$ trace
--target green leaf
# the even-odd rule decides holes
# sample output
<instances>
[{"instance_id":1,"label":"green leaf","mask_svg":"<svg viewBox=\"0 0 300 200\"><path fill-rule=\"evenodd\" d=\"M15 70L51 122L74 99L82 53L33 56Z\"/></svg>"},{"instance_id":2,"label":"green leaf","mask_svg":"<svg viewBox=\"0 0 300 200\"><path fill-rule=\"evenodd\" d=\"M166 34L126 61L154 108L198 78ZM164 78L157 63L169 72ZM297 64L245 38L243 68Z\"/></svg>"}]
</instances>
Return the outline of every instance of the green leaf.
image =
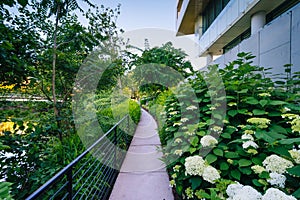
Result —
<instances>
[{"instance_id":1,"label":"green leaf","mask_svg":"<svg viewBox=\"0 0 300 200\"><path fill-rule=\"evenodd\" d=\"M229 112L228 110L228 115L232 117L234 117L237 113L238 115L238 111L236 110L230 110Z\"/></svg>"},{"instance_id":2,"label":"green leaf","mask_svg":"<svg viewBox=\"0 0 300 200\"><path fill-rule=\"evenodd\" d=\"M197 148L190 147L189 150L189 151L192 155L197 149Z\"/></svg>"},{"instance_id":3,"label":"green leaf","mask_svg":"<svg viewBox=\"0 0 300 200\"><path fill-rule=\"evenodd\" d=\"M246 103L254 105L258 104L258 100L256 98L252 97L248 97L246 100Z\"/></svg>"},{"instance_id":4,"label":"green leaf","mask_svg":"<svg viewBox=\"0 0 300 200\"><path fill-rule=\"evenodd\" d=\"M283 139L279 141L280 144L287 145L291 144L298 143L300 142L300 138L291 138L289 139Z\"/></svg>"},{"instance_id":5,"label":"green leaf","mask_svg":"<svg viewBox=\"0 0 300 200\"><path fill-rule=\"evenodd\" d=\"M270 176L268 172L265 171L261 173L260 172L259 177L262 179L266 179L270 178Z\"/></svg>"},{"instance_id":6,"label":"green leaf","mask_svg":"<svg viewBox=\"0 0 300 200\"><path fill-rule=\"evenodd\" d=\"M230 173L231 176L235 179L240 180L241 174L238 170L232 170Z\"/></svg>"},{"instance_id":7,"label":"green leaf","mask_svg":"<svg viewBox=\"0 0 300 200\"><path fill-rule=\"evenodd\" d=\"M255 157L251 159L254 164L257 165L262 165L263 160L259 158Z\"/></svg>"},{"instance_id":8,"label":"green leaf","mask_svg":"<svg viewBox=\"0 0 300 200\"><path fill-rule=\"evenodd\" d=\"M270 144L271 144L276 141L272 136L268 135L266 131L257 131L256 130L255 135L258 139L262 139L264 140Z\"/></svg>"},{"instance_id":9,"label":"green leaf","mask_svg":"<svg viewBox=\"0 0 300 200\"><path fill-rule=\"evenodd\" d=\"M298 188L292 195L298 199L300 199L300 188Z\"/></svg>"},{"instance_id":10,"label":"green leaf","mask_svg":"<svg viewBox=\"0 0 300 200\"><path fill-rule=\"evenodd\" d=\"M203 180L199 177L191 177L189 180L189 181L191 184L193 190L195 190L201 185L202 181Z\"/></svg>"},{"instance_id":11,"label":"green leaf","mask_svg":"<svg viewBox=\"0 0 300 200\"><path fill-rule=\"evenodd\" d=\"M238 161L239 166L242 167L246 167L251 165L252 163L250 160L242 159Z\"/></svg>"},{"instance_id":12,"label":"green leaf","mask_svg":"<svg viewBox=\"0 0 300 200\"><path fill-rule=\"evenodd\" d=\"M235 158L239 158L239 154L235 152L225 152L225 157L230 159Z\"/></svg>"},{"instance_id":13,"label":"green leaf","mask_svg":"<svg viewBox=\"0 0 300 200\"><path fill-rule=\"evenodd\" d=\"M274 106L278 105L282 105L287 104L286 102L277 100L273 100L269 102L270 105L274 105Z\"/></svg>"},{"instance_id":14,"label":"green leaf","mask_svg":"<svg viewBox=\"0 0 300 200\"><path fill-rule=\"evenodd\" d=\"M272 111L268 113L268 116L273 117L277 117L281 116L282 113L280 112Z\"/></svg>"},{"instance_id":15,"label":"green leaf","mask_svg":"<svg viewBox=\"0 0 300 200\"><path fill-rule=\"evenodd\" d=\"M217 160L217 156L213 155L214 154L210 154L208 155L207 155L205 159L208 163L209 164L210 164L216 161Z\"/></svg>"},{"instance_id":16,"label":"green leaf","mask_svg":"<svg viewBox=\"0 0 300 200\"><path fill-rule=\"evenodd\" d=\"M244 94L248 92L248 89L243 89L239 91L236 93L243 94Z\"/></svg>"},{"instance_id":17,"label":"green leaf","mask_svg":"<svg viewBox=\"0 0 300 200\"><path fill-rule=\"evenodd\" d=\"M254 185L259 187L263 186L257 179L253 179L252 182Z\"/></svg>"},{"instance_id":18,"label":"green leaf","mask_svg":"<svg viewBox=\"0 0 300 200\"><path fill-rule=\"evenodd\" d=\"M268 104L268 100L260 100L259 103L262 107L266 107L264 106Z\"/></svg>"},{"instance_id":19,"label":"green leaf","mask_svg":"<svg viewBox=\"0 0 300 200\"><path fill-rule=\"evenodd\" d=\"M227 162L222 162L220 165L220 170L221 170L225 171L229 169L229 166Z\"/></svg>"},{"instance_id":20,"label":"green leaf","mask_svg":"<svg viewBox=\"0 0 300 200\"><path fill-rule=\"evenodd\" d=\"M300 165L298 165L291 168L288 168L287 171L289 174L294 175L298 177L300 177Z\"/></svg>"},{"instance_id":21,"label":"green leaf","mask_svg":"<svg viewBox=\"0 0 300 200\"><path fill-rule=\"evenodd\" d=\"M242 167L238 169L241 171L239 172L243 172L241 173L248 175L252 174L253 171L248 167Z\"/></svg>"},{"instance_id":22,"label":"green leaf","mask_svg":"<svg viewBox=\"0 0 300 200\"><path fill-rule=\"evenodd\" d=\"M191 142L191 145L196 146L198 145L199 140L198 136L194 136L191 140L190 144Z\"/></svg>"},{"instance_id":23,"label":"green leaf","mask_svg":"<svg viewBox=\"0 0 300 200\"><path fill-rule=\"evenodd\" d=\"M266 112L263 110L255 109L252 111L254 115L264 115Z\"/></svg>"},{"instance_id":24,"label":"green leaf","mask_svg":"<svg viewBox=\"0 0 300 200\"><path fill-rule=\"evenodd\" d=\"M6 182L0 182L0 199L4 199L11 200L12 198L10 194L10 191L12 183Z\"/></svg>"},{"instance_id":25,"label":"green leaf","mask_svg":"<svg viewBox=\"0 0 300 200\"><path fill-rule=\"evenodd\" d=\"M246 109L238 109L238 113L243 114L247 114L248 112L248 110Z\"/></svg>"},{"instance_id":26,"label":"green leaf","mask_svg":"<svg viewBox=\"0 0 300 200\"><path fill-rule=\"evenodd\" d=\"M227 132L224 132L223 134L222 132L220 136L226 139L230 139L231 138L231 134Z\"/></svg>"},{"instance_id":27,"label":"green leaf","mask_svg":"<svg viewBox=\"0 0 300 200\"><path fill-rule=\"evenodd\" d=\"M269 151L273 152L279 155L283 155L289 157L290 157L290 152L289 154L288 149L282 146L277 146L273 147L269 147Z\"/></svg>"},{"instance_id":28,"label":"green leaf","mask_svg":"<svg viewBox=\"0 0 300 200\"><path fill-rule=\"evenodd\" d=\"M273 124L270 128L270 130L274 131L275 132L286 134L287 134L287 133L286 129L279 125L277 125Z\"/></svg>"},{"instance_id":29,"label":"green leaf","mask_svg":"<svg viewBox=\"0 0 300 200\"><path fill-rule=\"evenodd\" d=\"M224 154L222 150L217 148L213 150L213 153L218 156L222 157Z\"/></svg>"}]
</instances>

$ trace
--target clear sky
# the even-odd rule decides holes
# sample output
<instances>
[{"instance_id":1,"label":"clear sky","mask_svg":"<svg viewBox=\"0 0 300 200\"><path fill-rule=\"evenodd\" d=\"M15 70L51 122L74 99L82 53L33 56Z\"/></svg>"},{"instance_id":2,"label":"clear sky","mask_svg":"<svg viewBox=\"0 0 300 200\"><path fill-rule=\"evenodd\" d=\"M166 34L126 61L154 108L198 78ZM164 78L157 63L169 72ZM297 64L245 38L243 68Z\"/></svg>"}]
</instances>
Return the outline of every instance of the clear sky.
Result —
<instances>
[{"instance_id":1,"label":"clear sky","mask_svg":"<svg viewBox=\"0 0 300 200\"><path fill-rule=\"evenodd\" d=\"M166 29L170 30L175 31L176 16L176 6L177 0L104 0L100 1L98 0L94 0L94 2L101 3L106 6L114 8L119 4L121 4L121 13L117 21L118 25L126 31L137 29L146 28L157 28Z\"/></svg>"},{"instance_id":2,"label":"clear sky","mask_svg":"<svg viewBox=\"0 0 300 200\"><path fill-rule=\"evenodd\" d=\"M182 49L188 54L188 58L193 64L194 68L198 68L204 64L204 59L197 56L199 47L198 47L193 35L176 37L176 8L177 0L91 0L94 4L104 5L105 7L116 8L118 4L121 4L120 13L116 24L126 32L121 37L126 39L130 39L130 44L143 49L144 45L145 39L149 39L150 47L159 46L168 42L172 42L174 47Z\"/></svg>"}]
</instances>

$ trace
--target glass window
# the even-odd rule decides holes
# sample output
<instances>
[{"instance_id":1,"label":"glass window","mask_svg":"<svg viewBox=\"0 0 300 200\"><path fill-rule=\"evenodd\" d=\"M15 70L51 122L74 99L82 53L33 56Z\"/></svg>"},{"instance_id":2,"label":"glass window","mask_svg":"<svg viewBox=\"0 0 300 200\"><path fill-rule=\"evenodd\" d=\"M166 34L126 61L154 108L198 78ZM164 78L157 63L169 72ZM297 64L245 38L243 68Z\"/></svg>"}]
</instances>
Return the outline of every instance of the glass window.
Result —
<instances>
[{"instance_id":1,"label":"glass window","mask_svg":"<svg viewBox=\"0 0 300 200\"><path fill-rule=\"evenodd\" d=\"M207 5L205 9L204 7L204 12L202 13L203 25L203 33L205 32L217 17L225 7L228 3L231 0L211 0Z\"/></svg>"}]
</instances>

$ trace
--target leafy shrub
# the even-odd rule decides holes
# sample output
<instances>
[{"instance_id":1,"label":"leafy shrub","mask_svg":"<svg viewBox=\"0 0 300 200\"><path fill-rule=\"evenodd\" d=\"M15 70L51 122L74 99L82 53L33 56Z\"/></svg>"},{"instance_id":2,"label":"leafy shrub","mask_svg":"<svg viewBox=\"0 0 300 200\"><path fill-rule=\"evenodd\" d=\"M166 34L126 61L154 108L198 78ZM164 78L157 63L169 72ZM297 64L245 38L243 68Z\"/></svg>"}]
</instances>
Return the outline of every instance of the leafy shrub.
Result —
<instances>
[{"instance_id":1,"label":"leafy shrub","mask_svg":"<svg viewBox=\"0 0 300 200\"><path fill-rule=\"evenodd\" d=\"M164 145L164 160L168 165L168 169L172 178L170 183L182 198L195 199L223 199L230 198L234 199L239 197L233 197L228 188L232 187L232 183L239 182L237 187L249 189L260 197L270 188L278 188L287 195L291 195L300 199L300 153L299 146L300 142L299 135L300 131L299 100L299 73L295 73L282 80L268 78L271 76L266 69L251 65L252 54L240 53L238 59L230 63L223 69L218 70L218 66L211 66L205 71L196 73L189 83L198 99L179 99L177 95L172 95L165 105L166 119L164 126L160 131L161 140ZM185 114L194 109L198 115ZM187 90L187 83L178 90ZM220 79L216 78L216 74L220 74ZM290 69L285 71L290 74ZM265 196L269 195L268 191Z\"/></svg>"},{"instance_id":2,"label":"leafy shrub","mask_svg":"<svg viewBox=\"0 0 300 200\"><path fill-rule=\"evenodd\" d=\"M0 136L0 179L4 179L11 183L11 196L16 199L24 199L53 176L57 172L68 164L86 149L78 134L76 134L72 116L71 106L67 105L61 112L65 118L61 120L63 130L61 130L64 136L61 141L57 136L58 128L51 112L48 112L48 104L43 103L29 102L16 108L15 102L7 104L10 110L3 110L1 113L4 121L10 121L15 124L12 131L4 131L4 135ZM116 122L127 113L125 108L129 106L129 113L133 121L137 124L141 114L140 108L137 102L122 99L117 103L114 111L109 105L110 99L106 98L99 98L100 100L96 101L99 124L105 128L103 130L107 131ZM41 113L39 109L47 111ZM113 113L118 117L114 119Z\"/></svg>"}]
</instances>

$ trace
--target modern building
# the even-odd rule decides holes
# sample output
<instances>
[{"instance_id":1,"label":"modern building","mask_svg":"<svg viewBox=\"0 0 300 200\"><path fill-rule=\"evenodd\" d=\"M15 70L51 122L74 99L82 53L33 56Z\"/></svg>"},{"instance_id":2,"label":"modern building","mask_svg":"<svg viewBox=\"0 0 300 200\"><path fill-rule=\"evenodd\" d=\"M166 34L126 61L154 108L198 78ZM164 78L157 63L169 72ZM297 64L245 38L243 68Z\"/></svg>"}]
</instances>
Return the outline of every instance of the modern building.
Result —
<instances>
[{"instance_id":1,"label":"modern building","mask_svg":"<svg viewBox=\"0 0 300 200\"><path fill-rule=\"evenodd\" d=\"M206 64L217 63L222 67L227 63L235 59L238 52L250 52L255 55L254 64L268 68L272 67L274 73L280 73L284 71L283 65L288 64L293 64L293 69L300 72L300 0L178 0L177 5L177 20L176 27L177 35L195 34L196 38L199 43L199 57L206 57Z\"/></svg>"}]
</instances>

